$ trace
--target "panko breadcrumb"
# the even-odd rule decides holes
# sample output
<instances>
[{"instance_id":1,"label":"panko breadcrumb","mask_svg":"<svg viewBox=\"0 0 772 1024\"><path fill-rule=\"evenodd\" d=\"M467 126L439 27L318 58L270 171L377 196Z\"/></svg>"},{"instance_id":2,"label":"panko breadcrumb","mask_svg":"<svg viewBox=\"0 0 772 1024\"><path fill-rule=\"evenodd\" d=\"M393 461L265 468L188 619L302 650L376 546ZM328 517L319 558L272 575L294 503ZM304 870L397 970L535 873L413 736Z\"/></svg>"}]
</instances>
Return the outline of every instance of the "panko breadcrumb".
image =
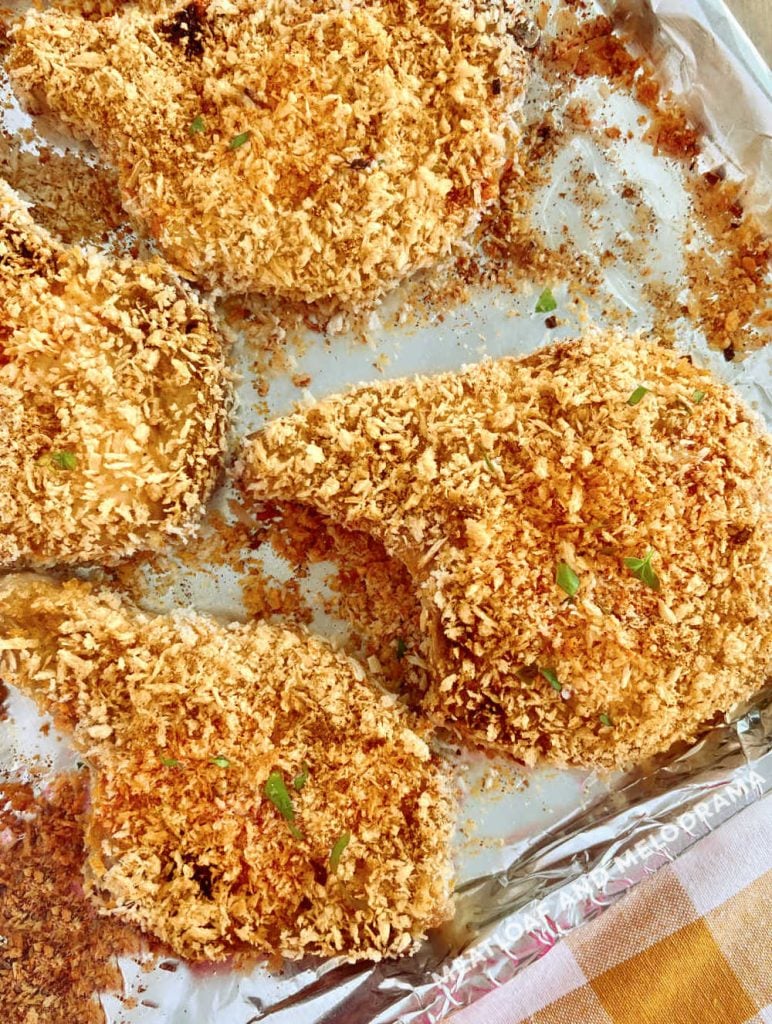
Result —
<instances>
[{"instance_id":1,"label":"panko breadcrumb","mask_svg":"<svg viewBox=\"0 0 772 1024\"><path fill-rule=\"evenodd\" d=\"M330 297L351 301L379 294L405 276L447 254L453 242L473 229L481 211L495 199L504 166L515 157L516 131L512 113L524 90L527 62L515 38L515 0L354 0L342 6L337 0L199 0L154 14L131 8L96 23L56 10L29 13L16 28L8 65L17 92L34 109L45 110L90 139L117 168L126 209L155 238L168 258L194 280L232 292L256 291L309 302Z\"/></svg>"},{"instance_id":2,"label":"panko breadcrumb","mask_svg":"<svg viewBox=\"0 0 772 1024\"><path fill-rule=\"evenodd\" d=\"M419 593L434 679L424 706L442 722L479 744L533 763L538 759L586 765L626 764L693 738L704 723L760 688L770 668L769 541L772 518L770 441L730 388L677 353L635 338L593 332L582 340L551 345L526 358L485 362L458 373L369 384L268 425L244 451L243 485L255 499L292 500L311 506L348 527L368 531L409 567Z\"/></svg>"},{"instance_id":3,"label":"panko breadcrumb","mask_svg":"<svg viewBox=\"0 0 772 1024\"><path fill-rule=\"evenodd\" d=\"M265 956L340 955L353 959L400 955L451 912L449 842L453 811L446 774L394 698L371 689L360 666L322 641L302 632L258 622L225 627L192 612L153 617L84 581L60 583L23 573L0 582L0 669L4 678L35 698L72 736L91 768L91 810L87 831L89 884L107 912L157 935L179 954L192 959L218 960L247 947ZM284 807L276 793L276 779L284 785ZM265 788L270 777L274 783L273 800Z\"/></svg>"},{"instance_id":4,"label":"panko breadcrumb","mask_svg":"<svg viewBox=\"0 0 772 1024\"><path fill-rule=\"evenodd\" d=\"M223 467L232 392L223 341L206 310L174 277L162 261L113 260L84 249L63 247L34 222L25 207L6 185L0 185L0 471L4 484L0 496L0 564L44 565L95 561L108 563L142 549L159 547L167 536L189 533L194 527Z\"/></svg>"}]
</instances>

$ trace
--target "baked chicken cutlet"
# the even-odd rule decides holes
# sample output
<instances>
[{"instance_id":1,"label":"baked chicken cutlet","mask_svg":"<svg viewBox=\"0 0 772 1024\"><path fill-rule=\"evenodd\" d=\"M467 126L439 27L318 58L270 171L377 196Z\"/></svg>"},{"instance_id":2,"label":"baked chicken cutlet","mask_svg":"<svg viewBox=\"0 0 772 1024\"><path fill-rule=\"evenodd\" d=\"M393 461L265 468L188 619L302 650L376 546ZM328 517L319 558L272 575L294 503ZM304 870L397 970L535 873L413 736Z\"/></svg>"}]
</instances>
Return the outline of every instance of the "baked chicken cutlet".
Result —
<instances>
[{"instance_id":1,"label":"baked chicken cutlet","mask_svg":"<svg viewBox=\"0 0 772 1024\"><path fill-rule=\"evenodd\" d=\"M446 773L394 698L370 688L360 665L306 633L259 622L225 627L192 612L154 617L83 581L60 583L24 574L0 580L0 673L55 716L87 760L91 771L91 808L87 834L87 881L105 910L158 936L180 955L195 960L219 960L239 951L294 958L307 954L377 959L402 953L452 912L449 841L453 812Z\"/></svg>"},{"instance_id":2,"label":"baked chicken cutlet","mask_svg":"<svg viewBox=\"0 0 772 1024\"><path fill-rule=\"evenodd\" d=\"M229 292L259 292L308 302L331 297L351 302L379 294L408 274L445 256L453 242L470 231L497 194L503 168L516 156L516 130L511 113L525 90L526 60L514 36L517 5L505 0L477 4L464 0L278 0L199 0L153 13L132 8L98 22L54 10L29 13L17 27L7 65L17 92L33 110L50 112L78 134L90 138L117 169L126 209L157 241L169 260L191 278Z\"/></svg>"},{"instance_id":3,"label":"baked chicken cutlet","mask_svg":"<svg viewBox=\"0 0 772 1024\"><path fill-rule=\"evenodd\" d=\"M610 333L547 347L526 358L485 362L456 373L368 384L269 424L245 449L242 485L256 501L293 501L313 508L340 525L371 534L408 567L419 595L433 681L424 706L441 722L478 744L532 763L540 759L583 765L624 765L693 738L704 723L761 687L770 668L772 632L769 599L772 444L732 390L673 350Z\"/></svg>"},{"instance_id":4,"label":"baked chicken cutlet","mask_svg":"<svg viewBox=\"0 0 772 1024\"><path fill-rule=\"evenodd\" d=\"M111 259L77 247L63 247L35 223L26 208L8 187L0 182L0 476L0 565L43 565L90 562L109 563L142 549L159 548L167 537L192 531L220 474L226 447L232 390L223 341L206 310L160 260Z\"/></svg>"}]
</instances>

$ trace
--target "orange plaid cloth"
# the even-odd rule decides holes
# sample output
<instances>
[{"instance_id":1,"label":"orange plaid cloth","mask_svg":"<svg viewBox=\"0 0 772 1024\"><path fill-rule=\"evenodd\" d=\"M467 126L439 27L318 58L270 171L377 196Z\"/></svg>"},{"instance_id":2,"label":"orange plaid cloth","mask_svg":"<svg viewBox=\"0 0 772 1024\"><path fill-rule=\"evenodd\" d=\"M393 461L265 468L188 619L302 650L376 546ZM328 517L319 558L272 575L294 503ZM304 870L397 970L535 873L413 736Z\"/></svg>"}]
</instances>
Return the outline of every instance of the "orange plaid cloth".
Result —
<instances>
[{"instance_id":1,"label":"orange plaid cloth","mask_svg":"<svg viewBox=\"0 0 772 1024\"><path fill-rule=\"evenodd\" d=\"M447 1024L772 1024L772 796L768 796L738 814L675 861L638 886L598 918L575 931L512 980L468 1008L452 1015Z\"/></svg>"}]
</instances>

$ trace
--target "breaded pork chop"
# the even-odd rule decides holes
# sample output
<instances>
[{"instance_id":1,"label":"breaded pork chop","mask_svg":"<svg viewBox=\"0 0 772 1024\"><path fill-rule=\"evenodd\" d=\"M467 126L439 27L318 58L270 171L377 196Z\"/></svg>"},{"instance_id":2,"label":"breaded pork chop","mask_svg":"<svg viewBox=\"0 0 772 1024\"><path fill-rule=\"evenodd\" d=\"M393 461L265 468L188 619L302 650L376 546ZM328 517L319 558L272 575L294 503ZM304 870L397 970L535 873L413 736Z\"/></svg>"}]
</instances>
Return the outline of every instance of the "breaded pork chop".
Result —
<instances>
[{"instance_id":1,"label":"breaded pork chop","mask_svg":"<svg viewBox=\"0 0 772 1024\"><path fill-rule=\"evenodd\" d=\"M694 737L702 724L759 688L770 668L769 543L772 518L770 441L730 389L671 350L607 333L545 348L526 358L485 362L458 373L369 384L268 425L245 450L243 485L256 500L289 500L311 506L336 522L376 536L412 573L421 601L434 680L425 704L437 718L475 742L533 763L537 758L587 765L625 764Z\"/></svg>"},{"instance_id":2,"label":"breaded pork chop","mask_svg":"<svg viewBox=\"0 0 772 1024\"><path fill-rule=\"evenodd\" d=\"M154 14L133 9L95 23L56 10L29 13L17 28L8 66L18 93L35 109L48 111L94 142L118 171L126 209L157 239L165 255L190 277L230 292L253 291L309 301L335 296L350 300L378 294L413 271L446 255L452 242L472 229L482 209L495 198L504 166L514 155L513 106L522 94L527 71L523 53L513 37L512 0L476 4L466 0L294 0L199 0Z\"/></svg>"},{"instance_id":3,"label":"breaded pork chop","mask_svg":"<svg viewBox=\"0 0 772 1024\"><path fill-rule=\"evenodd\" d=\"M395 700L370 688L359 665L308 634L259 622L225 627L192 612L153 617L84 582L59 583L23 574L0 582L0 672L53 714L87 758L91 771L91 815L87 833L89 883L106 910L157 935L183 957L215 961L247 946L266 956L335 955L376 959L401 953L450 912L449 836L452 810L444 773Z\"/></svg>"},{"instance_id":4,"label":"breaded pork chop","mask_svg":"<svg viewBox=\"0 0 772 1024\"><path fill-rule=\"evenodd\" d=\"M4 184L0 184L0 477L0 564L42 565L96 561L106 563L141 550L160 546L166 537L191 531L219 475L226 446L231 390L223 343L204 307L176 279L162 261L113 260L79 248L64 248L35 224L24 206Z\"/></svg>"}]
</instances>

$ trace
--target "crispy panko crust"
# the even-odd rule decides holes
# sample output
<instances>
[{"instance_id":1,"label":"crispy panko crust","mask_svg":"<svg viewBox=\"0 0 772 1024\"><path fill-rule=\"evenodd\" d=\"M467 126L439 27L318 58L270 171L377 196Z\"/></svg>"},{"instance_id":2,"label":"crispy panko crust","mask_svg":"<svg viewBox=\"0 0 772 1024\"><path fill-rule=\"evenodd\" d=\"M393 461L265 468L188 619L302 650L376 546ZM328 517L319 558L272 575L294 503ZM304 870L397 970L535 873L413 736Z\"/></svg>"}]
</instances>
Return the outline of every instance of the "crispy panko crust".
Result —
<instances>
[{"instance_id":1,"label":"crispy panko crust","mask_svg":"<svg viewBox=\"0 0 772 1024\"><path fill-rule=\"evenodd\" d=\"M405 276L447 254L453 241L472 230L482 210L494 200L504 167L516 154L512 109L523 95L527 62L513 35L517 15L510 0L475 5L471 0L268 0L200 0L154 14L132 9L95 23L56 10L29 13L16 29L8 66L16 89L32 108L45 110L90 139L117 168L126 209L157 239L166 257L192 278L230 292L256 291L308 302L332 296L351 301L379 294Z\"/></svg>"},{"instance_id":2,"label":"crispy panko crust","mask_svg":"<svg viewBox=\"0 0 772 1024\"><path fill-rule=\"evenodd\" d=\"M107 563L142 549L159 547L168 536L192 531L221 471L226 445L232 391L223 342L206 311L160 261L113 260L79 248L64 248L34 223L26 209L7 187L0 184L0 471L4 484L0 494L0 564L44 565L95 561Z\"/></svg>"},{"instance_id":3,"label":"crispy panko crust","mask_svg":"<svg viewBox=\"0 0 772 1024\"><path fill-rule=\"evenodd\" d=\"M769 545L771 442L731 390L675 352L609 332L549 346L524 359L503 359L432 377L369 384L268 425L245 450L242 484L255 499L298 501L351 528L368 531L408 566L419 592L434 678L425 706L442 722L476 743L533 763L539 759L585 765L624 765L693 738L705 722L761 687L770 668ZM652 589L625 565L624 558L644 558L650 549L660 589ZM579 576L579 591L571 598L555 582L561 561Z\"/></svg>"},{"instance_id":4,"label":"crispy panko crust","mask_svg":"<svg viewBox=\"0 0 772 1024\"><path fill-rule=\"evenodd\" d=\"M0 581L0 669L4 678L35 698L72 737L91 765L92 805L88 834L90 884L107 911L154 933L185 958L217 960L245 947L268 956L336 955L373 959L400 954L451 913L449 841L453 812L447 776L394 698L370 688L359 665L309 634L259 622L225 627L192 612L152 617L83 581L60 583L25 574ZM281 772L294 807L295 822L286 821L263 791L270 772ZM330 860L337 844L338 867Z\"/></svg>"}]
</instances>

